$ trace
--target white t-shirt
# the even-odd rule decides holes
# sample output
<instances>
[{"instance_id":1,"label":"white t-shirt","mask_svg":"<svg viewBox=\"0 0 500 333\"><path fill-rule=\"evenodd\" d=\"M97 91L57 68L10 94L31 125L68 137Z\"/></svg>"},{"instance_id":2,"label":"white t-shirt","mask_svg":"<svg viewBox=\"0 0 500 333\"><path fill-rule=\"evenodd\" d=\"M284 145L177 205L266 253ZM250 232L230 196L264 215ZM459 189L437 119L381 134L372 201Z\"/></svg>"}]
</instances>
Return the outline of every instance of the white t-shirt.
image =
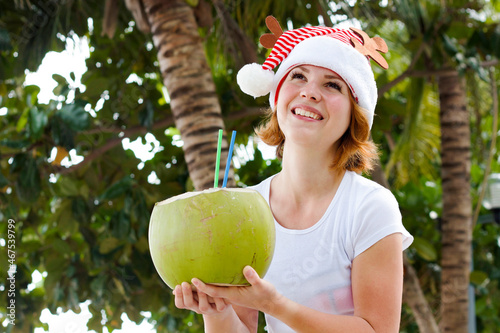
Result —
<instances>
[{"instance_id":1,"label":"white t-shirt","mask_svg":"<svg viewBox=\"0 0 500 333\"><path fill-rule=\"evenodd\" d=\"M394 233L401 233L403 237L403 249L407 249L414 239L403 226L398 204L392 193L384 187L353 172L347 171L332 201L321 219L311 227L304 230L286 229L275 221L276 231L276 248L271 265L264 278L275 286L279 292L288 298L307 307L331 314L352 315L354 311L351 284L351 268L354 258L383 238ZM267 330L271 333L279 333L294 332L291 328L275 318L266 314ZM251 188L257 191L269 202L270 185L272 177Z\"/></svg>"}]
</instances>

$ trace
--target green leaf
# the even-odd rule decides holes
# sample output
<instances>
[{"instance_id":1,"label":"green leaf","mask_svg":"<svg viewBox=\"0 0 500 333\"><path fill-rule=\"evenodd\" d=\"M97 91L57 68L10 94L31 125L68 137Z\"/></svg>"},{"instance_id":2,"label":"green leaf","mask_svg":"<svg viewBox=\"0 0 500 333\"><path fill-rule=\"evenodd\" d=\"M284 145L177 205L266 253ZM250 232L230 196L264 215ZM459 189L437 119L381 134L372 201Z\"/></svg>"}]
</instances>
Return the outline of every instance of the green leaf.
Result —
<instances>
[{"instance_id":1,"label":"green leaf","mask_svg":"<svg viewBox=\"0 0 500 333\"><path fill-rule=\"evenodd\" d=\"M20 149L28 147L30 145L30 141L28 140L15 140L3 139L1 140L0 141L0 145L10 148L15 149Z\"/></svg>"},{"instance_id":2,"label":"green leaf","mask_svg":"<svg viewBox=\"0 0 500 333\"><path fill-rule=\"evenodd\" d=\"M6 29L0 28L0 51L8 51L12 49L11 40L9 33Z\"/></svg>"},{"instance_id":3,"label":"green leaf","mask_svg":"<svg viewBox=\"0 0 500 333\"><path fill-rule=\"evenodd\" d=\"M127 176L112 185L99 196L97 200L101 201L113 199L121 195L126 191L131 188L132 185L134 181L133 180L130 176Z\"/></svg>"},{"instance_id":4,"label":"green leaf","mask_svg":"<svg viewBox=\"0 0 500 333\"><path fill-rule=\"evenodd\" d=\"M26 104L30 107L34 106L35 105L37 101L37 97L40 91L40 87L36 85L28 85L24 88L24 92L26 96Z\"/></svg>"},{"instance_id":5,"label":"green leaf","mask_svg":"<svg viewBox=\"0 0 500 333\"><path fill-rule=\"evenodd\" d=\"M38 287L30 291L30 296L36 297L37 298L43 298L45 296L45 292L44 288L40 287Z\"/></svg>"},{"instance_id":6,"label":"green leaf","mask_svg":"<svg viewBox=\"0 0 500 333\"><path fill-rule=\"evenodd\" d=\"M46 271L50 274L54 273L58 274L62 274L62 272L66 269L67 263L66 259L62 258L61 256L54 254L46 259L45 266Z\"/></svg>"},{"instance_id":7,"label":"green leaf","mask_svg":"<svg viewBox=\"0 0 500 333\"><path fill-rule=\"evenodd\" d=\"M476 285L480 285L484 283L488 278L488 274L482 271L475 270L470 273L470 282Z\"/></svg>"},{"instance_id":8,"label":"green leaf","mask_svg":"<svg viewBox=\"0 0 500 333\"><path fill-rule=\"evenodd\" d=\"M52 243L53 248L59 253L64 256L69 256L72 252L71 248L66 241L65 241L61 239L55 239Z\"/></svg>"},{"instance_id":9,"label":"green leaf","mask_svg":"<svg viewBox=\"0 0 500 333\"><path fill-rule=\"evenodd\" d=\"M119 247L121 245L121 241L118 239L114 237L110 237L101 241L99 248L99 252L102 254L107 254Z\"/></svg>"},{"instance_id":10,"label":"green leaf","mask_svg":"<svg viewBox=\"0 0 500 333\"><path fill-rule=\"evenodd\" d=\"M0 189L1 189L9 184L9 182L0 171Z\"/></svg>"},{"instance_id":11,"label":"green leaf","mask_svg":"<svg viewBox=\"0 0 500 333\"><path fill-rule=\"evenodd\" d=\"M29 249L33 247L33 246L37 246L37 248L39 248L41 244L41 238L38 234L33 228L29 227L25 228L23 228L23 231L21 241L23 249Z\"/></svg>"},{"instance_id":12,"label":"green leaf","mask_svg":"<svg viewBox=\"0 0 500 333\"><path fill-rule=\"evenodd\" d=\"M46 290L47 300L48 301L55 301L57 298L57 290L59 282L62 276L63 270L55 272L48 273L48 274L44 281L44 289Z\"/></svg>"},{"instance_id":13,"label":"green leaf","mask_svg":"<svg viewBox=\"0 0 500 333\"><path fill-rule=\"evenodd\" d=\"M75 147L74 140L74 131L68 126L64 123L60 117L55 116L50 119L51 134L53 139L56 146L60 146L64 147L68 152Z\"/></svg>"},{"instance_id":14,"label":"green leaf","mask_svg":"<svg viewBox=\"0 0 500 333\"><path fill-rule=\"evenodd\" d=\"M102 294L104 289L107 278L108 277L104 274L100 274L91 280L93 281L90 283L90 287L92 291L93 291L98 295ZM94 312L92 310L92 307L89 307L90 312Z\"/></svg>"},{"instance_id":15,"label":"green leaf","mask_svg":"<svg viewBox=\"0 0 500 333\"><path fill-rule=\"evenodd\" d=\"M85 74L82 78L82 83L86 85L86 89L84 93L85 96L96 101L100 99L101 94L107 89L109 88L110 80L107 78L97 78L91 77L90 76L88 80L85 80Z\"/></svg>"},{"instance_id":16,"label":"green leaf","mask_svg":"<svg viewBox=\"0 0 500 333\"><path fill-rule=\"evenodd\" d=\"M147 239L146 236L143 236L139 238L135 245L136 248L142 253L146 253L149 249L149 244Z\"/></svg>"},{"instance_id":17,"label":"green leaf","mask_svg":"<svg viewBox=\"0 0 500 333\"><path fill-rule=\"evenodd\" d=\"M154 118L154 110L152 102L150 100L146 100L145 106L144 107L139 113L139 118L140 124L150 130L153 124Z\"/></svg>"},{"instance_id":18,"label":"green leaf","mask_svg":"<svg viewBox=\"0 0 500 333\"><path fill-rule=\"evenodd\" d=\"M76 196L80 194L80 187L77 180L67 177L59 177L61 178L57 181L56 186L58 189L58 195L63 196Z\"/></svg>"},{"instance_id":19,"label":"green leaf","mask_svg":"<svg viewBox=\"0 0 500 333\"><path fill-rule=\"evenodd\" d=\"M37 140L41 137L42 133L48 122L48 118L44 110L40 110L35 106L30 109L29 114L29 124L30 128L31 136L33 139Z\"/></svg>"},{"instance_id":20,"label":"green leaf","mask_svg":"<svg viewBox=\"0 0 500 333\"><path fill-rule=\"evenodd\" d=\"M90 190L88 185L85 182L68 177L60 177L55 185L56 192L58 196L68 197L81 195L83 198L88 199Z\"/></svg>"},{"instance_id":21,"label":"green leaf","mask_svg":"<svg viewBox=\"0 0 500 333\"><path fill-rule=\"evenodd\" d=\"M67 304L69 307L73 308L77 308L79 303L79 300L76 287L77 285L75 282L69 289L66 296ZM74 279L72 280L76 282L76 279Z\"/></svg>"},{"instance_id":22,"label":"green leaf","mask_svg":"<svg viewBox=\"0 0 500 333\"><path fill-rule=\"evenodd\" d=\"M111 223L113 236L119 239L126 239L130 231L130 219L128 214L126 214L123 210L116 213L114 214Z\"/></svg>"},{"instance_id":23,"label":"green leaf","mask_svg":"<svg viewBox=\"0 0 500 333\"><path fill-rule=\"evenodd\" d=\"M57 221L57 227L61 235L71 235L78 231L78 225L77 221L73 218L72 209L71 204L72 206L72 200L64 200L56 210L54 214L54 220Z\"/></svg>"},{"instance_id":24,"label":"green leaf","mask_svg":"<svg viewBox=\"0 0 500 333\"><path fill-rule=\"evenodd\" d=\"M66 84L67 82L66 78L59 74L54 74L52 75L52 79L54 79L59 85Z\"/></svg>"},{"instance_id":25,"label":"green leaf","mask_svg":"<svg viewBox=\"0 0 500 333\"><path fill-rule=\"evenodd\" d=\"M65 95L69 90L69 86L67 80L62 76L58 74L53 74L52 77L57 83L57 86L53 89L53 93L57 96L58 95Z\"/></svg>"},{"instance_id":26,"label":"green leaf","mask_svg":"<svg viewBox=\"0 0 500 333\"><path fill-rule=\"evenodd\" d=\"M29 114L29 109L27 108L26 107L17 122L16 127L17 132L21 132L24 128L28 122Z\"/></svg>"},{"instance_id":27,"label":"green leaf","mask_svg":"<svg viewBox=\"0 0 500 333\"><path fill-rule=\"evenodd\" d=\"M437 257L437 252L435 248L430 242L423 238L416 236L415 235L414 240L414 241L412 245L412 248L414 248L419 256L428 261L436 261Z\"/></svg>"},{"instance_id":28,"label":"green leaf","mask_svg":"<svg viewBox=\"0 0 500 333\"><path fill-rule=\"evenodd\" d=\"M88 128L90 124L90 118L89 113L85 111L84 107L86 104L86 102L80 101L76 101L72 104L67 104L62 107L57 113L57 114L66 125L70 128L75 131L79 131L84 130Z\"/></svg>"},{"instance_id":29,"label":"green leaf","mask_svg":"<svg viewBox=\"0 0 500 333\"><path fill-rule=\"evenodd\" d=\"M26 158L24 166L23 165L16 183L16 188L18 196L22 201L29 202L33 202L37 200L39 195L41 191L41 180L40 175L37 164L35 160L31 158Z\"/></svg>"},{"instance_id":30,"label":"green leaf","mask_svg":"<svg viewBox=\"0 0 500 333\"><path fill-rule=\"evenodd\" d=\"M137 232L137 236L140 237L146 234L148 229L148 225L151 213L146 203L144 195L141 191L137 191L134 197L135 201L135 205L132 213L135 217L139 223L139 227Z\"/></svg>"},{"instance_id":31,"label":"green leaf","mask_svg":"<svg viewBox=\"0 0 500 333\"><path fill-rule=\"evenodd\" d=\"M90 222L92 213L89 206L85 200L82 197L78 196L79 197L75 197L72 201L72 213L75 220L83 224L86 224Z\"/></svg>"},{"instance_id":32,"label":"green leaf","mask_svg":"<svg viewBox=\"0 0 500 333\"><path fill-rule=\"evenodd\" d=\"M28 163L28 155L26 154L16 154L13 158L13 160L10 166L10 173L16 173L22 170L24 166Z\"/></svg>"}]
</instances>

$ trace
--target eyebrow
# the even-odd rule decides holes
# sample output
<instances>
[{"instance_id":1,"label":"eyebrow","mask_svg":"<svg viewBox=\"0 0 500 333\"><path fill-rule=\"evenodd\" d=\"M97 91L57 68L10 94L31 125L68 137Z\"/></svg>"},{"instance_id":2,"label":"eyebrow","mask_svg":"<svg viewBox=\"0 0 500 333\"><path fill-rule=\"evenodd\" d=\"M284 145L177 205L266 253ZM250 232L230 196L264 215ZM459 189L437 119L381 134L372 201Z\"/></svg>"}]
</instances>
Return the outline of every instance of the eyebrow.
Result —
<instances>
[{"instance_id":1,"label":"eyebrow","mask_svg":"<svg viewBox=\"0 0 500 333\"><path fill-rule=\"evenodd\" d=\"M328 79L341 79L340 76L327 75L323 76Z\"/></svg>"},{"instance_id":2,"label":"eyebrow","mask_svg":"<svg viewBox=\"0 0 500 333\"><path fill-rule=\"evenodd\" d=\"M341 77L337 75L338 76L330 75L324 75L325 78L330 79L341 79ZM309 70L305 67L301 66L297 66L297 68L299 68L306 73L308 73L311 71Z\"/></svg>"}]
</instances>

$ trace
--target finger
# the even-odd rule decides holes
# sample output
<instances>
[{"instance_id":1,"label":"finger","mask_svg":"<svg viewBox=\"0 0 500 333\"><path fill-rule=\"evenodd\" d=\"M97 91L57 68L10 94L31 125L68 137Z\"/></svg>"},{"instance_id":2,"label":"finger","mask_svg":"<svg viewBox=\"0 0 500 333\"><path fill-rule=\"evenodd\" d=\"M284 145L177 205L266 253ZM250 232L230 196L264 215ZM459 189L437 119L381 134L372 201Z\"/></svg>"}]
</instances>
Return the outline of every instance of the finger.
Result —
<instances>
[{"instance_id":1,"label":"finger","mask_svg":"<svg viewBox=\"0 0 500 333\"><path fill-rule=\"evenodd\" d=\"M186 282L181 283L183 298L183 302L185 306L192 309L193 308L197 306L196 301L193 296L193 293L190 284Z\"/></svg>"},{"instance_id":2,"label":"finger","mask_svg":"<svg viewBox=\"0 0 500 333\"><path fill-rule=\"evenodd\" d=\"M214 298L215 306L217 310L217 311L221 312L226 309L226 307L227 305L225 300L221 298Z\"/></svg>"},{"instance_id":3,"label":"finger","mask_svg":"<svg viewBox=\"0 0 500 333\"><path fill-rule=\"evenodd\" d=\"M198 295L199 301L198 299L199 310L203 313L208 313L213 312L209 310L213 310L212 305L208 303L208 298L206 294L200 291L198 291Z\"/></svg>"},{"instance_id":4,"label":"finger","mask_svg":"<svg viewBox=\"0 0 500 333\"><path fill-rule=\"evenodd\" d=\"M196 300L197 298L197 291L198 291L196 286L194 283L191 285L192 289L195 293L194 294ZM207 296L208 302L212 304L215 304L214 298L212 296L208 295ZM195 279L192 280L196 280L201 281L199 280L195 278Z\"/></svg>"},{"instance_id":5,"label":"finger","mask_svg":"<svg viewBox=\"0 0 500 333\"><path fill-rule=\"evenodd\" d=\"M193 297L197 302L198 300L198 291L195 285L193 283L191 286L191 289L193 293ZM215 303L212 297L207 295L208 302L211 303Z\"/></svg>"},{"instance_id":6,"label":"finger","mask_svg":"<svg viewBox=\"0 0 500 333\"><path fill-rule=\"evenodd\" d=\"M260 278L257 272L250 266L245 266L243 270L243 273L248 282L252 285L259 283L261 279Z\"/></svg>"},{"instance_id":7,"label":"finger","mask_svg":"<svg viewBox=\"0 0 500 333\"><path fill-rule=\"evenodd\" d=\"M217 290L222 289L220 288L214 287L206 284L201 281L201 280L195 278L191 281L193 284L197 289L197 290L201 291L209 296L214 297L212 298L219 297L223 297L218 295Z\"/></svg>"},{"instance_id":8,"label":"finger","mask_svg":"<svg viewBox=\"0 0 500 333\"><path fill-rule=\"evenodd\" d=\"M174 302L175 306L180 309L184 309L185 307L185 303L184 305L182 290L180 285L176 285L174 289L174 293L175 297Z\"/></svg>"},{"instance_id":9,"label":"finger","mask_svg":"<svg viewBox=\"0 0 500 333\"><path fill-rule=\"evenodd\" d=\"M193 292L192 295L193 293L193 297L194 301L198 302L199 301L198 292Z\"/></svg>"},{"instance_id":10,"label":"finger","mask_svg":"<svg viewBox=\"0 0 500 333\"><path fill-rule=\"evenodd\" d=\"M196 278L193 278L191 281L195 288L199 291L205 292L207 288L207 285L200 280Z\"/></svg>"}]
</instances>

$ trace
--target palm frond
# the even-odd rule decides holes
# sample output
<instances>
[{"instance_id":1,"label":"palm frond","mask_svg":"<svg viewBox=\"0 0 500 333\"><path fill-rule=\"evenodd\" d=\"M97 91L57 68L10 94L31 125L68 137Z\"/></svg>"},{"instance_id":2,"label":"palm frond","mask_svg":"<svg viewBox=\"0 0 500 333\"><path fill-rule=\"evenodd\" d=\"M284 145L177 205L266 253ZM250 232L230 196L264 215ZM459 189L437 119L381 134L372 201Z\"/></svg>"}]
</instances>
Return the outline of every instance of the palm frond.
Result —
<instances>
[{"instance_id":1,"label":"palm frond","mask_svg":"<svg viewBox=\"0 0 500 333\"><path fill-rule=\"evenodd\" d=\"M406 92L408 95L407 110L408 114L405 120L404 129L400 136L395 148L391 155L385 171L387 176L393 175L392 179L396 187L400 187L407 183L416 181L422 176L432 179L437 178L436 169L436 165L439 161L439 144L440 140L439 115L439 105L436 94L424 79L412 79Z\"/></svg>"}]
</instances>

